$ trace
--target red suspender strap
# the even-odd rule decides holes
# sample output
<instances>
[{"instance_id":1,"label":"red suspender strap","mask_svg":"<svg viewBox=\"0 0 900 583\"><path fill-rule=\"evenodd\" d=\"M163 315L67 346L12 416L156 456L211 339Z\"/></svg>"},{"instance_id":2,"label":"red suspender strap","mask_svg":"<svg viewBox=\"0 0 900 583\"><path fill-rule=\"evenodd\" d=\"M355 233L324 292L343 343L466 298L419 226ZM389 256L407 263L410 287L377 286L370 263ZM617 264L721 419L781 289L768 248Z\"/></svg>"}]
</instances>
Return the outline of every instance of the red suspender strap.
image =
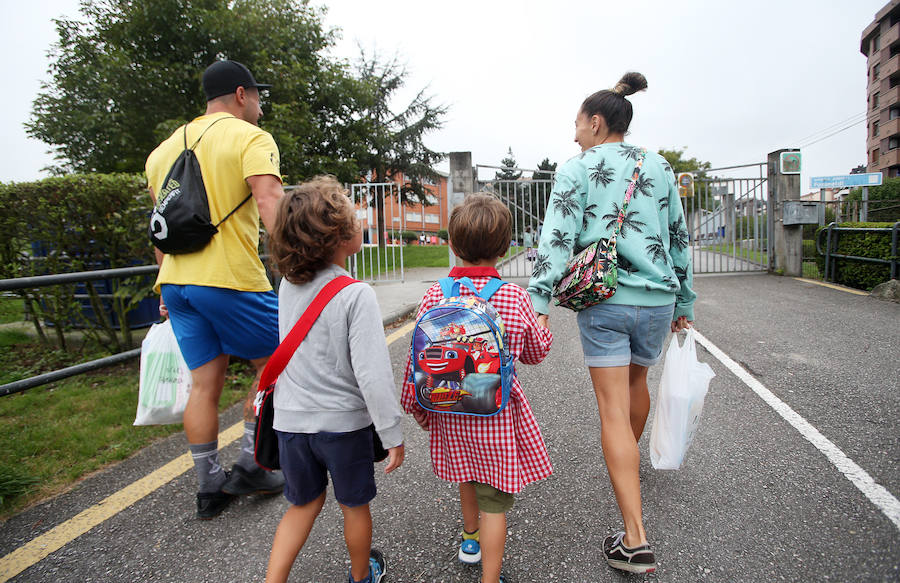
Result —
<instances>
[{"instance_id":1,"label":"red suspender strap","mask_svg":"<svg viewBox=\"0 0 900 583\"><path fill-rule=\"evenodd\" d=\"M323 287L289 333L277 348L268 361L261 376L258 390L262 391L275 382L278 376L286 366L302 342L316 320L329 301L343 288L358 281L348 276L338 276Z\"/></svg>"}]
</instances>

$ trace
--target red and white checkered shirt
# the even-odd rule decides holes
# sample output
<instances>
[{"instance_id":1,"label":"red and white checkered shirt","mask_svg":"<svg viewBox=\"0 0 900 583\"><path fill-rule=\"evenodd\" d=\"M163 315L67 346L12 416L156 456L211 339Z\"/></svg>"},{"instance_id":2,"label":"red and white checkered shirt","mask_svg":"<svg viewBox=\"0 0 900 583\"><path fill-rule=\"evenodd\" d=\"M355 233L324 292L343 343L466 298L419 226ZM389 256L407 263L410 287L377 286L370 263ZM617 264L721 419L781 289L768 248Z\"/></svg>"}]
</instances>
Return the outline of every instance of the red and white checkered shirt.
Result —
<instances>
[{"instance_id":1,"label":"red and white checkered shirt","mask_svg":"<svg viewBox=\"0 0 900 583\"><path fill-rule=\"evenodd\" d=\"M483 417L427 412L430 436L430 449L434 473L440 478L452 482L474 481L491 485L504 492L517 493L527 484L548 477L553 471L539 426L516 375L514 375L509 400L505 409L492 417ZM505 284L488 300L498 311L504 324L511 356L526 364L539 364L549 352L553 338L552 333L538 324L528 293L517 285ZM500 277L494 268L456 267L451 270L450 277L470 277L479 291L492 277ZM408 357L400 403L408 413L421 409L415 398L414 385L409 382L412 364ZM418 310L417 319L444 298L439 283L435 283L426 293ZM459 295L472 295L471 291L463 286Z\"/></svg>"}]
</instances>

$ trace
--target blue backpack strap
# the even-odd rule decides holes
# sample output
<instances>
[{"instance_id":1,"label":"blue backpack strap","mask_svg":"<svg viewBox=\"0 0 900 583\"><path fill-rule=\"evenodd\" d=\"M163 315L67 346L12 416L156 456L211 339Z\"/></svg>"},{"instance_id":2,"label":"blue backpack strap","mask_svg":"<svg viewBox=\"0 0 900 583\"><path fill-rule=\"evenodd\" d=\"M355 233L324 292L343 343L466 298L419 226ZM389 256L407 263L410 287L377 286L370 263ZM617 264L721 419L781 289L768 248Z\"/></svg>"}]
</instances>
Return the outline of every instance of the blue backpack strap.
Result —
<instances>
[{"instance_id":1,"label":"blue backpack strap","mask_svg":"<svg viewBox=\"0 0 900 583\"><path fill-rule=\"evenodd\" d=\"M448 276L439 280L444 297L454 297L458 296L462 285L463 286L468 287L474 294L478 295L479 293L475 285L469 277L463 277L455 280L454 278Z\"/></svg>"},{"instance_id":2,"label":"blue backpack strap","mask_svg":"<svg viewBox=\"0 0 900 583\"><path fill-rule=\"evenodd\" d=\"M486 301L490 299L506 282L498 278L491 278L488 282L482 289L478 295Z\"/></svg>"},{"instance_id":3,"label":"blue backpack strap","mask_svg":"<svg viewBox=\"0 0 900 583\"><path fill-rule=\"evenodd\" d=\"M455 294L453 292L455 280L451 277L447 276L438 280L440 284L442 292L445 298L453 297Z\"/></svg>"}]
</instances>

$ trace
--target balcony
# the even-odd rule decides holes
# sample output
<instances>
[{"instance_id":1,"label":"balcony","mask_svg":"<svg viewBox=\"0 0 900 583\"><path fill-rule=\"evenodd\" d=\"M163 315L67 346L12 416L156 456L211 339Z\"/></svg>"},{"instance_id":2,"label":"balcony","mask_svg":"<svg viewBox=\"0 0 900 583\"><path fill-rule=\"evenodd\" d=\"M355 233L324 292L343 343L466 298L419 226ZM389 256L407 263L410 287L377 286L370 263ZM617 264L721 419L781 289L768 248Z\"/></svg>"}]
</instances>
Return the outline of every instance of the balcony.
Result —
<instances>
[{"instance_id":1,"label":"balcony","mask_svg":"<svg viewBox=\"0 0 900 583\"><path fill-rule=\"evenodd\" d=\"M900 133L900 118L896 118L879 124L879 135L878 137L882 139L892 137Z\"/></svg>"},{"instance_id":2,"label":"balcony","mask_svg":"<svg viewBox=\"0 0 900 583\"><path fill-rule=\"evenodd\" d=\"M892 166L900 165L900 148L899 148L882 153L877 161L874 165L880 169Z\"/></svg>"},{"instance_id":3,"label":"balcony","mask_svg":"<svg viewBox=\"0 0 900 583\"><path fill-rule=\"evenodd\" d=\"M891 58L885 59L886 54L883 54L879 72L879 81L883 79L886 80L891 76L899 71L900 71L900 53Z\"/></svg>"},{"instance_id":4,"label":"balcony","mask_svg":"<svg viewBox=\"0 0 900 583\"><path fill-rule=\"evenodd\" d=\"M887 50L889 56L889 49L891 45L900 40L900 23L898 23L885 30L884 28L881 33L881 42L882 50Z\"/></svg>"}]
</instances>

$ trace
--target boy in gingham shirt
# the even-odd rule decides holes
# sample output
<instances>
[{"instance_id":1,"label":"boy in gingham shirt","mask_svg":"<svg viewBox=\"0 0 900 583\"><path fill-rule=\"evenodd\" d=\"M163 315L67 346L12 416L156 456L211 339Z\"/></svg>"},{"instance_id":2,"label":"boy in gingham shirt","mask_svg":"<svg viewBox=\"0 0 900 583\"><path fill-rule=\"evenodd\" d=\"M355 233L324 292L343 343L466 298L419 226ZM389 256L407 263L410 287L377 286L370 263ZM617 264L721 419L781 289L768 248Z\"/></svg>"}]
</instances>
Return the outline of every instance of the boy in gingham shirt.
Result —
<instances>
[{"instance_id":1,"label":"boy in gingham shirt","mask_svg":"<svg viewBox=\"0 0 900 583\"><path fill-rule=\"evenodd\" d=\"M430 447L433 469L438 478L459 484L460 500L464 526L458 558L461 562L472 564L482 561L482 583L502 583L501 567L506 536L506 512L513 507L514 497L526 484L548 477L553 471L539 427L518 379L514 374L508 404L499 414L489 417L435 413L424 410L416 401L414 385L409 382L412 364L408 360L401 400L402 405L430 435ZM505 255L511 240L511 216L507 207L492 195L479 193L468 196L463 204L452 211L449 224L450 247L464 265L452 269L449 275L454 278L469 277L480 291L492 277L499 277L495 264ZM510 355L523 364L538 364L549 352L553 337L548 329L539 325L528 293L514 284L505 284L488 300L498 311L504 323ZM428 289L418 310L417 319L444 298L440 285L436 283ZM461 285L460 296L471 295L471 291Z\"/></svg>"}]
</instances>

